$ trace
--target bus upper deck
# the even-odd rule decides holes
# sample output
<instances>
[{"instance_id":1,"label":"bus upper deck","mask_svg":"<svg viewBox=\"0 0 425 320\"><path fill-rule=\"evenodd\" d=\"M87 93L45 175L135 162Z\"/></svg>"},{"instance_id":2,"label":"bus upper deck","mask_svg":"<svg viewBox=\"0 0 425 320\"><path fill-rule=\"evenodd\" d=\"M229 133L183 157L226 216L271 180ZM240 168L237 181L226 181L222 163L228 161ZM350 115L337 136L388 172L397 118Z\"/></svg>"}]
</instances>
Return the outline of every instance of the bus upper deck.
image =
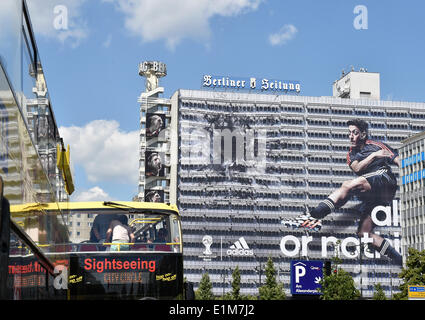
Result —
<instances>
[{"instance_id":1,"label":"bus upper deck","mask_svg":"<svg viewBox=\"0 0 425 320\"><path fill-rule=\"evenodd\" d=\"M69 202L59 203L11 205L11 216L21 233L28 236L36 245L44 259L48 259L54 269L54 281L34 259L34 253L23 241L22 237L11 236L10 245L9 277L8 282L14 297L38 297L37 293L43 288L43 292L53 292L55 296L71 299L139 299L143 298L168 299L184 298L182 240L180 216L176 207L158 203L124 202Z\"/></svg>"},{"instance_id":2,"label":"bus upper deck","mask_svg":"<svg viewBox=\"0 0 425 320\"><path fill-rule=\"evenodd\" d=\"M15 205L11 206L12 219L24 229L44 252L56 253L67 252L114 251L160 251L182 253L180 218L176 207L158 203L126 202L64 202L58 203ZM114 235L111 229L111 224L118 228L122 225L127 226L132 237L125 241L121 239L113 239ZM14 246L11 250L19 251L19 246Z\"/></svg>"}]
</instances>

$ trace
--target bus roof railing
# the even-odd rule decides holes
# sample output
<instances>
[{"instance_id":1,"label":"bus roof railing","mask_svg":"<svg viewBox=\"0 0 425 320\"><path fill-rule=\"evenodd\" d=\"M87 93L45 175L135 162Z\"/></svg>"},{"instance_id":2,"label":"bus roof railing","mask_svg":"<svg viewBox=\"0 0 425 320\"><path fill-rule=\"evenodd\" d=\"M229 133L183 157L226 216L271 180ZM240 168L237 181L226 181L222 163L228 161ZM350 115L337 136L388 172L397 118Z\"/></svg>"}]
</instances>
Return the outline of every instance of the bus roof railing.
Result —
<instances>
[{"instance_id":1,"label":"bus roof railing","mask_svg":"<svg viewBox=\"0 0 425 320\"><path fill-rule=\"evenodd\" d=\"M29 203L25 204L11 205L11 211L14 213L31 211L35 210L39 211L68 210L83 210L113 208L119 208L132 210L145 210L162 211L160 210L172 211L176 214L180 214L176 205L172 204L149 202L125 201L117 201L111 202L103 201L91 201L89 202L61 202L39 203Z\"/></svg>"}]
</instances>

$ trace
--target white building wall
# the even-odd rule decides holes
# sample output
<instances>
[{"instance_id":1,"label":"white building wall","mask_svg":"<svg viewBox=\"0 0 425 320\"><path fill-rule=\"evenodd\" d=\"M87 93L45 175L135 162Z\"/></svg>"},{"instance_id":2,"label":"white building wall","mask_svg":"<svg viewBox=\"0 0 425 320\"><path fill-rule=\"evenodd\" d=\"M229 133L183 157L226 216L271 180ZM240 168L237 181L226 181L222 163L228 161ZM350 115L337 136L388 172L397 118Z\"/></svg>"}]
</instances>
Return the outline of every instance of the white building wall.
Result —
<instances>
[{"instance_id":1,"label":"white building wall","mask_svg":"<svg viewBox=\"0 0 425 320\"><path fill-rule=\"evenodd\" d=\"M305 211L306 207L314 207L344 181L353 178L353 174L346 164L346 155L349 147L346 123L351 118L361 118L370 123L370 138L384 141L398 149L403 139L416 132L424 130L423 112L425 104L364 99L346 99L331 97L311 97L186 90L179 90L172 98L172 110L178 109L178 131L177 202L183 218L185 254L185 272L189 280L197 284L203 272L209 272L213 279L216 295L230 290L231 271L237 264L242 271L242 293L257 292L259 284L264 284L265 276L258 271L265 266L268 256L272 256L280 278L289 293L289 265L292 258L284 256L279 247L282 236L290 234L300 238L306 234L302 231L290 230L280 225L280 220L287 216L294 217ZM256 163L229 161L215 166L211 155L214 145L211 139L202 138L205 132L213 132L214 128L251 129L258 132L266 130L266 158ZM374 284L383 282L387 295L399 289L397 276L401 269L386 259L362 259L362 273L358 267L360 259L343 259L343 267L351 268L357 282L362 277L363 295L372 294ZM314 235L308 246L308 257L298 256L294 258L322 260L320 236L335 236L339 238L356 237L358 218L350 208L357 202L351 201L341 209L326 218L321 233ZM244 238L254 255L248 256L228 256L227 251L240 237ZM202 238L206 235L211 235L213 239L212 250L216 257L204 262ZM380 233L392 241L400 241L400 226L379 228ZM332 249L328 247L328 258L331 259ZM394 173L398 176L398 168L393 168Z\"/></svg>"},{"instance_id":2,"label":"white building wall","mask_svg":"<svg viewBox=\"0 0 425 320\"><path fill-rule=\"evenodd\" d=\"M354 99L369 99L380 100L380 74L371 72L362 71L358 72L352 71L346 74L345 74L338 80L334 82L333 87L333 96L338 97Z\"/></svg>"},{"instance_id":3,"label":"white building wall","mask_svg":"<svg viewBox=\"0 0 425 320\"><path fill-rule=\"evenodd\" d=\"M408 254L408 248L414 248L420 251L425 249L425 192L424 188L425 160L425 136L423 132L403 140L400 151L402 162L400 185L401 201L401 206L402 246L404 255Z\"/></svg>"}]
</instances>

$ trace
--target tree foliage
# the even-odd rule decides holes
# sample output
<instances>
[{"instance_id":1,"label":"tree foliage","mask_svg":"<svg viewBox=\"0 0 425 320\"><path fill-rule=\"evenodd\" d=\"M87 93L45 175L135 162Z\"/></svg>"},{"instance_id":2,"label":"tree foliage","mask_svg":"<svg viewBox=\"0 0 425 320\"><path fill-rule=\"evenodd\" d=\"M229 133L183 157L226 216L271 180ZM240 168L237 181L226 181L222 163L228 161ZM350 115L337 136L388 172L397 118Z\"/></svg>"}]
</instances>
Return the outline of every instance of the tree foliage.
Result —
<instances>
[{"instance_id":1,"label":"tree foliage","mask_svg":"<svg viewBox=\"0 0 425 320\"><path fill-rule=\"evenodd\" d=\"M400 293L394 295L395 299L408 299L408 285L425 285L425 250L419 251L413 248L408 248L408 256L406 262L406 267L402 269L401 273L398 276L404 280L400 287Z\"/></svg>"},{"instance_id":2,"label":"tree foliage","mask_svg":"<svg viewBox=\"0 0 425 320\"><path fill-rule=\"evenodd\" d=\"M321 282L321 288L320 290L322 294L321 299L326 300L355 300L359 298L360 294L359 290L355 286L354 281L351 275L347 272L336 265L333 269L330 275L324 275L324 276Z\"/></svg>"},{"instance_id":3,"label":"tree foliage","mask_svg":"<svg viewBox=\"0 0 425 320\"><path fill-rule=\"evenodd\" d=\"M374 300L387 300L386 296L385 295L384 291L380 283L377 283L374 287L373 301Z\"/></svg>"},{"instance_id":4,"label":"tree foliage","mask_svg":"<svg viewBox=\"0 0 425 320\"><path fill-rule=\"evenodd\" d=\"M257 298L256 296L252 295L243 295L240 293L241 275L239 267L237 265L232 274L232 280L231 284L232 290L224 295L222 298L225 300L256 300Z\"/></svg>"},{"instance_id":5,"label":"tree foliage","mask_svg":"<svg viewBox=\"0 0 425 320\"><path fill-rule=\"evenodd\" d=\"M286 299L286 295L282 283L278 283L276 279L276 271L272 260L269 256L267 263L265 271L266 275L266 285L259 287L259 295L261 300L282 300Z\"/></svg>"},{"instance_id":6,"label":"tree foliage","mask_svg":"<svg viewBox=\"0 0 425 320\"><path fill-rule=\"evenodd\" d=\"M240 294L240 288L241 276L239 268L237 265L232 274L232 280L231 287L232 285L231 299L235 300L239 300L242 298Z\"/></svg>"},{"instance_id":7,"label":"tree foliage","mask_svg":"<svg viewBox=\"0 0 425 320\"><path fill-rule=\"evenodd\" d=\"M195 294L196 300L214 300L214 296L212 290L212 284L208 273L204 273L202 277L200 282L199 287Z\"/></svg>"}]
</instances>

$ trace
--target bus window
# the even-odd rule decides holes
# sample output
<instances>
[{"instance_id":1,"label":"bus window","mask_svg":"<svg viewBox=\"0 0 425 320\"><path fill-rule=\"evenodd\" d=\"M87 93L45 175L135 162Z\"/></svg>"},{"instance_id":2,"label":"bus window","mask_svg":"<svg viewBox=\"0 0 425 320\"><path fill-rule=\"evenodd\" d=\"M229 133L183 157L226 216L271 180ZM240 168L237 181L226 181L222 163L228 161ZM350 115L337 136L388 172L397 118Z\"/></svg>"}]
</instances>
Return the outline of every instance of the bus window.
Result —
<instances>
[{"instance_id":1,"label":"bus window","mask_svg":"<svg viewBox=\"0 0 425 320\"><path fill-rule=\"evenodd\" d=\"M56 204L47 210L45 205L36 203L36 204L12 205L11 216L14 222L21 227L26 234L31 238L44 253L64 252L68 252L70 249L69 233L64 218Z\"/></svg>"},{"instance_id":2,"label":"bus window","mask_svg":"<svg viewBox=\"0 0 425 320\"><path fill-rule=\"evenodd\" d=\"M130 224L133 228L135 237L135 242L133 250L142 251L153 251L176 252L181 252L180 235L180 230L173 221L178 221L177 216L167 214L159 215L146 215L135 218Z\"/></svg>"},{"instance_id":3,"label":"bus window","mask_svg":"<svg viewBox=\"0 0 425 320\"><path fill-rule=\"evenodd\" d=\"M180 237L180 231L179 233L180 228L179 219L178 220L176 216L172 216L174 217L171 217L170 231L173 244L173 251L176 252L181 252L182 248L182 245Z\"/></svg>"},{"instance_id":4,"label":"bus window","mask_svg":"<svg viewBox=\"0 0 425 320\"><path fill-rule=\"evenodd\" d=\"M89 244L83 245L85 246L80 246L78 251L104 251L108 248L102 244L107 243L107 232L109 229L112 221L116 220L118 216L115 214L103 214L101 213L96 215L93 221L92 226L90 230L90 235ZM88 216L87 214L87 219L89 219Z\"/></svg>"}]
</instances>

